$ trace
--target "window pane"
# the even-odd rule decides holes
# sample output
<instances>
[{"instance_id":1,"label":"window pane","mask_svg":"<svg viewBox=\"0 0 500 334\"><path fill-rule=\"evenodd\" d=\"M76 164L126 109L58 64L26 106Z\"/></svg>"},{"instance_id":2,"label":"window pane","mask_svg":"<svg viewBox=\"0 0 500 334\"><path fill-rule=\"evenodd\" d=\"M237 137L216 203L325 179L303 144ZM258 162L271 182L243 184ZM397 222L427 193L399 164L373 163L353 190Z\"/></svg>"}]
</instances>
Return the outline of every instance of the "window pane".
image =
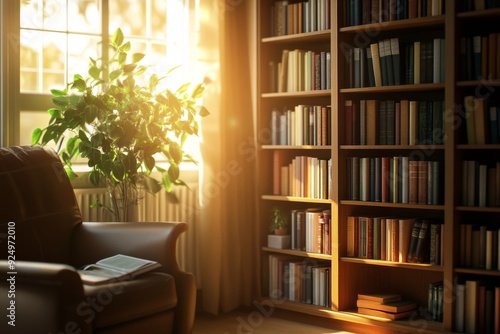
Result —
<instances>
[{"instance_id":1,"label":"window pane","mask_svg":"<svg viewBox=\"0 0 500 334\"><path fill-rule=\"evenodd\" d=\"M152 38L161 40L165 40L166 38L167 14L166 16L167 6L166 2L160 1L151 1L151 26Z\"/></svg>"},{"instance_id":2,"label":"window pane","mask_svg":"<svg viewBox=\"0 0 500 334\"><path fill-rule=\"evenodd\" d=\"M101 38L98 36L90 36L71 34L68 39L68 82L72 82L74 74L80 74L85 77L87 74L87 70L90 63L90 57L96 59L101 57Z\"/></svg>"},{"instance_id":3,"label":"window pane","mask_svg":"<svg viewBox=\"0 0 500 334\"><path fill-rule=\"evenodd\" d=\"M66 4L66 0L32 0L28 1L21 1L20 20L21 28L36 29L44 29L60 31L66 31L66 11L67 13Z\"/></svg>"},{"instance_id":4,"label":"window pane","mask_svg":"<svg viewBox=\"0 0 500 334\"><path fill-rule=\"evenodd\" d=\"M146 36L148 22L146 18L146 10L148 1L124 0L110 0L109 3L110 18L109 22L109 33L112 34L117 28L121 28L125 36Z\"/></svg>"},{"instance_id":5,"label":"window pane","mask_svg":"<svg viewBox=\"0 0 500 334\"><path fill-rule=\"evenodd\" d=\"M20 116L20 145L31 145L31 135L34 129L38 127L45 127L48 123L50 119L50 115L46 112L34 111L21 111ZM52 142L48 145L54 148L55 146Z\"/></svg>"},{"instance_id":6,"label":"window pane","mask_svg":"<svg viewBox=\"0 0 500 334\"><path fill-rule=\"evenodd\" d=\"M68 7L68 17L70 18L68 21L68 31L72 32L76 32L97 34L101 34L102 30L101 26L102 18L101 20L102 11L101 0L69 0Z\"/></svg>"}]
</instances>

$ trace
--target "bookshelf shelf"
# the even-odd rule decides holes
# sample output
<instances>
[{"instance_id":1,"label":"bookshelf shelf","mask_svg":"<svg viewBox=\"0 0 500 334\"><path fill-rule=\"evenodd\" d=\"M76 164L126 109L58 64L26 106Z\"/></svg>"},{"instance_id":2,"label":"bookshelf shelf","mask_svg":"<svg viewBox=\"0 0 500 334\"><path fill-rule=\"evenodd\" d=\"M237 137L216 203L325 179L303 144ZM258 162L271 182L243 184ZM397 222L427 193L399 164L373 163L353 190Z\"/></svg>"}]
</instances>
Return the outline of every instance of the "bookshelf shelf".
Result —
<instances>
[{"instance_id":1,"label":"bookshelf shelf","mask_svg":"<svg viewBox=\"0 0 500 334\"><path fill-rule=\"evenodd\" d=\"M498 207L486 207L468 206L460 206L456 207L457 212L458 211L467 212L476 212L495 213L500 213L500 208Z\"/></svg>"},{"instance_id":2,"label":"bookshelf shelf","mask_svg":"<svg viewBox=\"0 0 500 334\"><path fill-rule=\"evenodd\" d=\"M374 35L378 32L401 30L419 30L427 28L440 28L444 27L445 21L444 15L439 15L441 16L425 17L392 21L388 21L380 23L376 23L354 26L345 27L341 27L339 30L340 33L360 33Z\"/></svg>"},{"instance_id":3,"label":"bookshelf shelf","mask_svg":"<svg viewBox=\"0 0 500 334\"><path fill-rule=\"evenodd\" d=\"M316 90L312 91L305 91L291 92L269 93L264 93L262 94L262 98L268 98L266 99L275 98L289 98L293 97L298 98L329 97L331 93L330 90Z\"/></svg>"},{"instance_id":4,"label":"bookshelf shelf","mask_svg":"<svg viewBox=\"0 0 500 334\"><path fill-rule=\"evenodd\" d=\"M321 146L303 145L299 146L289 145L263 145L260 147L264 150L278 150L276 149L283 150L330 150L333 148L330 146Z\"/></svg>"},{"instance_id":5,"label":"bookshelf shelf","mask_svg":"<svg viewBox=\"0 0 500 334\"><path fill-rule=\"evenodd\" d=\"M330 27L325 31L270 37L275 29L271 26L274 1L259 0L257 7L258 30L257 39L258 85L257 89L258 129L269 129L271 111L281 105L327 105L331 107L331 128L328 146L296 145L292 146L258 145L259 240L266 240L269 210L278 203L290 210L320 209L331 212L331 256L292 250L279 250L261 246L262 299L269 298L269 258L274 254L306 259L313 258L330 262L330 294L332 307L321 307L280 300L277 308L341 321L375 332L389 331L442 333L457 332L457 325L464 314L457 315L456 302L442 302L441 321L430 321L422 318L388 322L358 314L355 310L358 293L396 292L416 299L421 309L427 310L430 285L441 282L444 296L458 297L456 287L470 281L494 282L500 296L500 270L482 270L474 268L464 268L462 228L473 228L474 237L484 225L500 239L500 207L464 206L465 189L472 189L471 182L464 188L466 182L473 174L472 161L476 161L484 185L484 164L487 164L486 177L492 177L495 164L500 162L500 144L469 145L465 109L465 96L486 97L500 110L500 65L486 74L481 66L481 77L471 70L478 67L472 51L465 56L461 54L464 41L467 50L473 50L472 37L496 35L497 52L480 56L498 65L500 8L460 12L466 1L443 0L444 15L395 20L348 26L360 22L374 22L372 8L353 17L347 5L356 3L363 8L369 1L330 1ZM369 248L369 234L370 218L396 218L407 234L405 223L428 220L434 232L433 243L424 244L435 257L439 255L442 265L431 265L430 255L421 263L404 263L349 257L364 253L352 251L352 240L363 240ZM329 50L331 54L331 90L270 93L276 82L269 83L269 60L276 61L284 49ZM278 175L274 164L278 156L289 154L331 160L328 199L317 199L270 194L278 193L273 175ZM428 194L436 205L365 201L351 199L381 199L372 189L381 190L378 175L391 182L392 174L410 178L410 161L424 160L419 170L419 187L428 186L420 202ZM414 197L416 168L413 162L413 184L398 182L385 183L383 189L390 199L404 189L411 190ZM385 58L385 78L375 71L369 55L378 55L380 70L384 64L382 57L389 55L396 58ZM364 239L354 239L351 227L363 228ZM400 67L393 67L392 75L387 64L391 60L395 62L399 53ZM431 69L429 52L446 56L433 58L432 73L421 68ZM405 145L354 145L358 143L397 143ZM497 178L496 182L487 182L488 196L492 196L491 184L500 184ZM437 145L406 145L434 141ZM388 51L394 40L399 49ZM420 82L414 73L420 65ZM479 140L470 142L500 142L500 131L498 141ZM382 172L378 158L385 159ZM415 61L415 55L420 55L420 64ZM401 185L397 192L390 189ZM300 3L305 6L315 0ZM391 230L386 220L386 232ZM489 79L469 80L480 77Z\"/></svg>"},{"instance_id":6,"label":"bookshelf shelf","mask_svg":"<svg viewBox=\"0 0 500 334\"><path fill-rule=\"evenodd\" d=\"M318 31L305 33L286 35L281 36L265 37L261 39L262 43L276 44L285 43L311 42L322 41L329 43L331 34L331 30L324 30Z\"/></svg>"},{"instance_id":7,"label":"bookshelf shelf","mask_svg":"<svg viewBox=\"0 0 500 334\"><path fill-rule=\"evenodd\" d=\"M308 203L327 204L331 204L331 200L325 199L321 199L307 198L290 196L272 195L263 195L260 197L264 200L279 201L291 202L302 203Z\"/></svg>"},{"instance_id":8,"label":"bookshelf shelf","mask_svg":"<svg viewBox=\"0 0 500 334\"><path fill-rule=\"evenodd\" d=\"M477 10L473 11L469 11L457 13L457 18L462 19L475 19L494 18L500 16L500 8L493 8L491 9Z\"/></svg>"},{"instance_id":9,"label":"bookshelf shelf","mask_svg":"<svg viewBox=\"0 0 500 334\"><path fill-rule=\"evenodd\" d=\"M388 267L401 268L420 270L425 270L439 272L444 271L442 266L433 265L425 263L405 263L389 261L368 259L357 258L347 257L341 257L341 261L346 262L364 264L380 266Z\"/></svg>"},{"instance_id":10,"label":"bookshelf shelf","mask_svg":"<svg viewBox=\"0 0 500 334\"><path fill-rule=\"evenodd\" d=\"M406 204L398 203L378 202L364 201L344 200L339 201L342 205L357 206L379 207L388 208L394 208L409 209L416 210L414 209L423 210L429 210L440 211L444 210L444 205L438 205L416 204Z\"/></svg>"},{"instance_id":11,"label":"bookshelf shelf","mask_svg":"<svg viewBox=\"0 0 500 334\"><path fill-rule=\"evenodd\" d=\"M437 91L441 91L444 89L444 85L440 83L427 83L423 84L412 84L392 86L369 87L357 88L341 88L339 93L352 94L380 93L393 93L416 92Z\"/></svg>"},{"instance_id":12,"label":"bookshelf shelf","mask_svg":"<svg viewBox=\"0 0 500 334\"><path fill-rule=\"evenodd\" d=\"M289 249L279 249L267 247L263 247L262 249L264 252L275 253L291 255L299 257L315 258L316 259L326 260L330 261L331 259L331 255L301 251Z\"/></svg>"},{"instance_id":13,"label":"bookshelf shelf","mask_svg":"<svg viewBox=\"0 0 500 334\"><path fill-rule=\"evenodd\" d=\"M479 145L463 144L459 144L461 145L457 145L457 149L464 150L498 150L500 149L500 145L496 144Z\"/></svg>"},{"instance_id":14,"label":"bookshelf shelf","mask_svg":"<svg viewBox=\"0 0 500 334\"><path fill-rule=\"evenodd\" d=\"M341 145L339 149L344 150L389 150L406 151L421 150L429 152L436 150L441 150L445 149L445 145Z\"/></svg>"},{"instance_id":15,"label":"bookshelf shelf","mask_svg":"<svg viewBox=\"0 0 500 334\"><path fill-rule=\"evenodd\" d=\"M470 88L477 87L496 87L500 86L500 80L494 79L496 80L489 79L487 80L479 80L461 81L457 82L457 87L472 87Z\"/></svg>"},{"instance_id":16,"label":"bookshelf shelf","mask_svg":"<svg viewBox=\"0 0 500 334\"><path fill-rule=\"evenodd\" d=\"M483 275L487 276L500 277L500 271L496 270L475 269L472 268L455 268L455 272L458 273L464 274Z\"/></svg>"}]
</instances>

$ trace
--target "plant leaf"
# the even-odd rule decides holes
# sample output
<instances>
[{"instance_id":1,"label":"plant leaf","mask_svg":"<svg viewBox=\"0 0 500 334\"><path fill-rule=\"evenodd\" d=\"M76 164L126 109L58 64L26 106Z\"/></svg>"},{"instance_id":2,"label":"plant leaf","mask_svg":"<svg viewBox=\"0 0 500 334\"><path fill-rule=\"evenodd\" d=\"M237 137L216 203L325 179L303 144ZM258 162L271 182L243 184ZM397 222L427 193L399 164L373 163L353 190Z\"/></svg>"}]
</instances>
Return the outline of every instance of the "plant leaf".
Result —
<instances>
[{"instance_id":1,"label":"plant leaf","mask_svg":"<svg viewBox=\"0 0 500 334\"><path fill-rule=\"evenodd\" d=\"M40 128L36 128L32 133L31 140L31 144L34 145L38 143L42 135L42 131L43 132Z\"/></svg>"},{"instance_id":2,"label":"plant leaf","mask_svg":"<svg viewBox=\"0 0 500 334\"><path fill-rule=\"evenodd\" d=\"M67 93L63 90L55 89L50 89L51 94L55 97L59 97L64 95Z\"/></svg>"},{"instance_id":3,"label":"plant leaf","mask_svg":"<svg viewBox=\"0 0 500 334\"><path fill-rule=\"evenodd\" d=\"M122 44L124 40L124 38L122 30L119 28L117 28L114 33L111 41L116 47L120 47Z\"/></svg>"},{"instance_id":4,"label":"plant leaf","mask_svg":"<svg viewBox=\"0 0 500 334\"><path fill-rule=\"evenodd\" d=\"M133 63L137 63L141 61L145 56L145 54L141 53L136 53L132 54L131 58L131 62Z\"/></svg>"}]
</instances>

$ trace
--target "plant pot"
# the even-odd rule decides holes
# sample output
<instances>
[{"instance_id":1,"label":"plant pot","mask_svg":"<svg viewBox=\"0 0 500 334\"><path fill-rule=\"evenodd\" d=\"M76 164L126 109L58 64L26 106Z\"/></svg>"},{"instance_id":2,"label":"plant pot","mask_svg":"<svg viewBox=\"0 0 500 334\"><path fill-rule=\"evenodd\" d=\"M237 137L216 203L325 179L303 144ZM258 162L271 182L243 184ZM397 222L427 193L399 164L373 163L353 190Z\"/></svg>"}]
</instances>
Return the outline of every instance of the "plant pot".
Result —
<instances>
[{"instance_id":1,"label":"plant pot","mask_svg":"<svg viewBox=\"0 0 500 334\"><path fill-rule=\"evenodd\" d=\"M284 235L288 235L289 233L288 229L275 229L274 232L275 235L279 235L283 236Z\"/></svg>"}]
</instances>

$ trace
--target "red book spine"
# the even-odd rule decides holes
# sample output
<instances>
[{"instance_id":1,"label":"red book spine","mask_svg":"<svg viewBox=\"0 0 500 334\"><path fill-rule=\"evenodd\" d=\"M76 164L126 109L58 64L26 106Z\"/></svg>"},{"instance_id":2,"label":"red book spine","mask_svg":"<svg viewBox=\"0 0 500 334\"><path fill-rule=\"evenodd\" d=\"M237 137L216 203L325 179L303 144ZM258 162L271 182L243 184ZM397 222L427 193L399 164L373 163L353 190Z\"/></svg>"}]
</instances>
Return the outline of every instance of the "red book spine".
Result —
<instances>
[{"instance_id":1,"label":"red book spine","mask_svg":"<svg viewBox=\"0 0 500 334\"><path fill-rule=\"evenodd\" d=\"M419 161L418 164L418 204L427 204L427 198L428 178L428 162L426 161Z\"/></svg>"},{"instance_id":2,"label":"red book spine","mask_svg":"<svg viewBox=\"0 0 500 334\"><path fill-rule=\"evenodd\" d=\"M373 219L372 217L368 217L367 222L368 227L367 228L367 258L369 259L373 259Z\"/></svg>"},{"instance_id":3,"label":"red book spine","mask_svg":"<svg viewBox=\"0 0 500 334\"><path fill-rule=\"evenodd\" d=\"M392 251L391 249L392 255L392 261L398 261L399 259L399 220L397 219L391 219L392 230L391 234L392 238Z\"/></svg>"},{"instance_id":4,"label":"red book spine","mask_svg":"<svg viewBox=\"0 0 500 334\"><path fill-rule=\"evenodd\" d=\"M380 252L380 259L383 260L387 260L386 255L386 249L387 245L386 238L386 220L385 218L381 218L380 239L381 239L380 243L381 243L380 247L381 251Z\"/></svg>"},{"instance_id":5,"label":"red book spine","mask_svg":"<svg viewBox=\"0 0 500 334\"><path fill-rule=\"evenodd\" d=\"M354 219L354 257L358 257L359 255L359 217L356 216Z\"/></svg>"},{"instance_id":6,"label":"red book spine","mask_svg":"<svg viewBox=\"0 0 500 334\"><path fill-rule=\"evenodd\" d=\"M418 202L418 161L409 161L409 204L417 204Z\"/></svg>"},{"instance_id":7,"label":"red book spine","mask_svg":"<svg viewBox=\"0 0 500 334\"><path fill-rule=\"evenodd\" d=\"M381 180L381 186L382 202L389 202L390 177L390 158L388 157L382 157L382 168L381 173L382 171Z\"/></svg>"}]
</instances>

